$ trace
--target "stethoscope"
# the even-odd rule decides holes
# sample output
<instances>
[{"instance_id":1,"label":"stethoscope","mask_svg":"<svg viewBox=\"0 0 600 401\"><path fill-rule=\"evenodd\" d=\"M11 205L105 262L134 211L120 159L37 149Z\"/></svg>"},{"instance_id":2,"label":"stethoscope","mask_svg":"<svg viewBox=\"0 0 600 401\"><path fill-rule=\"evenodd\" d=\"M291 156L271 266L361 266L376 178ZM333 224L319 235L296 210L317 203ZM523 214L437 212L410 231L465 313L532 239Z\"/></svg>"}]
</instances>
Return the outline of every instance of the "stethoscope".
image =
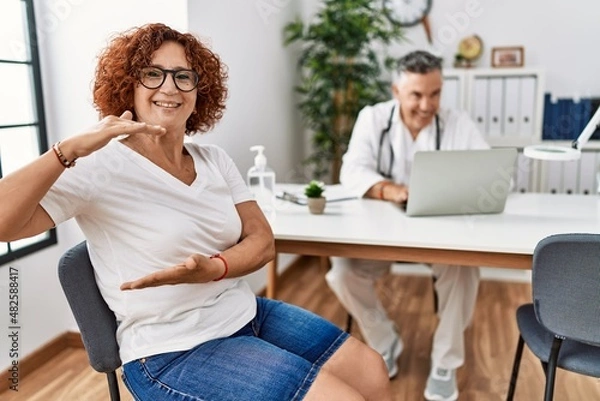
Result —
<instances>
[{"instance_id":1,"label":"stethoscope","mask_svg":"<svg viewBox=\"0 0 600 401\"><path fill-rule=\"evenodd\" d=\"M389 166L386 173L381 167L381 158L384 139L387 136L389 136L389 132L391 128L395 110L396 110L395 104L391 111L386 128L381 131L378 154L377 159L377 170L379 174L388 179L392 179L392 174L391 174L394 161L394 153L391 141L391 139L389 140L390 154L390 161ZM437 113L435 116L436 133L436 137L435 150L440 150L441 133L439 117Z\"/></svg>"}]
</instances>

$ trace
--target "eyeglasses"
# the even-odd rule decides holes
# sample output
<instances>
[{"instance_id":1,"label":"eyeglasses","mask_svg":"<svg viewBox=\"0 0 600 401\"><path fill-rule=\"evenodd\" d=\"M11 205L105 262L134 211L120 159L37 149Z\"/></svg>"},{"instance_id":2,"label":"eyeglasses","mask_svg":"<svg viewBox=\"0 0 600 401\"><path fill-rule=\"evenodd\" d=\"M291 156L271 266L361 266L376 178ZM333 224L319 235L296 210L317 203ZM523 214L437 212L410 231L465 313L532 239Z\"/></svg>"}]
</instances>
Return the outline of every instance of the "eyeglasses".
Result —
<instances>
[{"instance_id":1,"label":"eyeglasses","mask_svg":"<svg viewBox=\"0 0 600 401\"><path fill-rule=\"evenodd\" d=\"M174 70L168 70L155 66L151 66L142 69L139 74L140 83L145 87L149 89L156 89L163 85L166 79L167 74L171 74L173 78L176 88L183 92L190 92L197 87L199 80L199 76L195 71L186 69Z\"/></svg>"}]
</instances>

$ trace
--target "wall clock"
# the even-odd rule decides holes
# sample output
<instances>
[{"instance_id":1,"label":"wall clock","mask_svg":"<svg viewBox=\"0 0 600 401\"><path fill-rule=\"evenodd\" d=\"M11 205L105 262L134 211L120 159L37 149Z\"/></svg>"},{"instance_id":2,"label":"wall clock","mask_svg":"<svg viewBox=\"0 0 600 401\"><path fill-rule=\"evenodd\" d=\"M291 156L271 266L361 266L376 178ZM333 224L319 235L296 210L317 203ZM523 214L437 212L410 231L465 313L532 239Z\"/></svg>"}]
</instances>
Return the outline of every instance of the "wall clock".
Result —
<instances>
[{"instance_id":1,"label":"wall clock","mask_svg":"<svg viewBox=\"0 0 600 401\"><path fill-rule=\"evenodd\" d=\"M423 22L429 43L432 43L431 31L428 19L428 15L431 9L432 4L432 0L383 0L383 9L390 21L402 27L411 27Z\"/></svg>"},{"instance_id":2,"label":"wall clock","mask_svg":"<svg viewBox=\"0 0 600 401\"><path fill-rule=\"evenodd\" d=\"M423 18L427 16L431 10L432 0L383 0L383 4L384 10L387 14L389 19L394 22L403 27L410 27L422 22Z\"/></svg>"}]
</instances>

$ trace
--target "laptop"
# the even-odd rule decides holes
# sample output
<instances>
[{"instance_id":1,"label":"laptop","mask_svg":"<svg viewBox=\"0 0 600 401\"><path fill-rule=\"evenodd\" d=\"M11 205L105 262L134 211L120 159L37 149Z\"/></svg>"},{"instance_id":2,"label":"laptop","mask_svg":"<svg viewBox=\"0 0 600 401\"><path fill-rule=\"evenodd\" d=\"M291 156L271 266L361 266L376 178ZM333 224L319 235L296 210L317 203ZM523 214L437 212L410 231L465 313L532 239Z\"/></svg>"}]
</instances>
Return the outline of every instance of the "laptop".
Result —
<instances>
[{"instance_id":1,"label":"laptop","mask_svg":"<svg viewBox=\"0 0 600 401\"><path fill-rule=\"evenodd\" d=\"M409 196L406 206L406 215L411 216L431 216L500 213L504 210L507 197L511 189L511 182L516 170L517 148L499 148L497 149L475 150L437 151L427 151L417 152L414 157L409 186Z\"/></svg>"}]
</instances>

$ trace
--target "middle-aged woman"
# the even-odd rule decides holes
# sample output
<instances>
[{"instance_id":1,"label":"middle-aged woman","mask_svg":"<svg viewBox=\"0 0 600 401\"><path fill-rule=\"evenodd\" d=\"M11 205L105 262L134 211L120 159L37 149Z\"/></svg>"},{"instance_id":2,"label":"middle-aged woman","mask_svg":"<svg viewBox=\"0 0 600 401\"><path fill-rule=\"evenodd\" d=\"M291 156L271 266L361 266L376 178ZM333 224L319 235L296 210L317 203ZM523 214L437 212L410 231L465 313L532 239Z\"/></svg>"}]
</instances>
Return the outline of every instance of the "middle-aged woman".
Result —
<instances>
[{"instance_id":1,"label":"middle-aged woman","mask_svg":"<svg viewBox=\"0 0 600 401\"><path fill-rule=\"evenodd\" d=\"M392 400L384 360L376 352L318 316L294 306L254 296L243 276L256 270L274 257L273 234L232 160L219 147L183 142L186 135L210 130L222 116L225 107L227 74L219 58L195 37L160 24L150 24L116 35L100 55L94 88L94 102L103 119L85 132L65 139L31 163L0 180L0 241L10 241L35 235L74 217L85 235L101 293L119 320L117 335L123 367L123 379L136 400L271 401L299 400L314 401Z\"/></svg>"}]
</instances>

